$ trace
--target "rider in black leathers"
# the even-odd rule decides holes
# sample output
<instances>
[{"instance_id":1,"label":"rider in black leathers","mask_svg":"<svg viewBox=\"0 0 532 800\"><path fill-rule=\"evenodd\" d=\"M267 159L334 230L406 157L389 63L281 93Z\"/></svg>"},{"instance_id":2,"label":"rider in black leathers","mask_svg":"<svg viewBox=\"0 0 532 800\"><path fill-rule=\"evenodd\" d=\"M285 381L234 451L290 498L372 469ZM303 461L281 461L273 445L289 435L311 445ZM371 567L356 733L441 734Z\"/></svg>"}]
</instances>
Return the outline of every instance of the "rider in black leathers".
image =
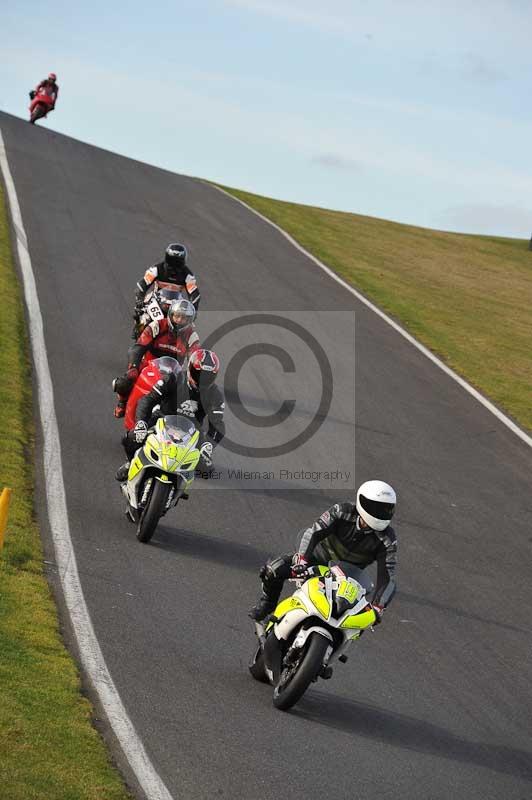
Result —
<instances>
[{"instance_id":1,"label":"rider in black leathers","mask_svg":"<svg viewBox=\"0 0 532 800\"><path fill-rule=\"evenodd\" d=\"M356 503L345 502L336 504L322 514L310 527L303 531L297 553L282 555L269 559L259 572L262 582L262 592L257 604L250 610L250 616L257 621L261 621L274 611L280 596L284 581L291 577L304 577L309 565L326 564L330 561L347 561L362 569L377 561L377 582L372 601L379 622L383 612L395 593L395 574L397 559L397 541L394 529L389 524L395 508L396 496L392 487L381 481L368 481L358 489Z\"/></svg>"},{"instance_id":2,"label":"rider in black leathers","mask_svg":"<svg viewBox=\"0 0 532 800\"><path fill-rule=\"evenodd\" d=\"M145 296L149 288L156 280L158 284L170 284L180 286L197 311L199 307L200 299L200 294L195 276L191 272L187 263L188 254L185 245L178 243L172 243L166 248L164 261L155 264L147 269L144 275L137 284L135 297L137 317L141 312Z\"/></svg>"}]
</instances>

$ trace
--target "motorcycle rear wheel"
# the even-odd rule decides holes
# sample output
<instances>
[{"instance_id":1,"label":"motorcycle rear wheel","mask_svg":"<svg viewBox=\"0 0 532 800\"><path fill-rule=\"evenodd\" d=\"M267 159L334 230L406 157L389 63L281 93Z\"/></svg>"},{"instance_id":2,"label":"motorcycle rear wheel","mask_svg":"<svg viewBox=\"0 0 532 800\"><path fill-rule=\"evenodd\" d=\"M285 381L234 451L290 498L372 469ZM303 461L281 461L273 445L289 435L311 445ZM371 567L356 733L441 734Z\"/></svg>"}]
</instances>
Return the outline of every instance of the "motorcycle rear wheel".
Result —
<instances>
[{"instance_id":1,"label":"motorcycle rear wheel","mask_svg":"<svg viewBox=\"0 0 532 800\"><path fill-rule=\"evenodd\" d=\"M330 644L329 640L317 633L312 633L307 641L306 650L293 676L285 684L281 683L283 675L274 690L273 699L274 706L281 710L288 710L302 697L310 684L318 675L322 667L325 654Z\"/></svg>"},{"instance_id":2,"label":"motorcycle rear wheel","mask_svg":"<svg viewBox=\"0 0 532 800\"><path fill-rule=\"evenodd\" d=\"M147 503L141 515L137 530L137 538L140 542L145 543L149 542L154 533L160 518L163 516L170 491L172 487L171 483L165 483L155 480L154 485Z\"/></svg>"}]
</instances>

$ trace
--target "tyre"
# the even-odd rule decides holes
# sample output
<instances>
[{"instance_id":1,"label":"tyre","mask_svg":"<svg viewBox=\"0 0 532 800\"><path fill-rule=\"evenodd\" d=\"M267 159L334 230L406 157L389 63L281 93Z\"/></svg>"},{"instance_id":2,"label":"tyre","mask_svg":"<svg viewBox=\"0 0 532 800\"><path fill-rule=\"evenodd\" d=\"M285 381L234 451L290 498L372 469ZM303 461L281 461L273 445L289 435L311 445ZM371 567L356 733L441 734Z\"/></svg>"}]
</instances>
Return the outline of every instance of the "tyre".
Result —
<instances>
[{"instance_id":1,"label":"tyre","mask_svg":"<svg viewBox=\"0 0 532 800\"><path fill-rule=\"evenodd\" d=\"M166 505L172 485L170 482L166 483L154 479L154 486L148 501L141 515L137 530L137 539L141 542L145 543L149 542L153 535L157 526L159 520L164 513Z\"/></svg>"},{"instance_id":2,"label":"tyre","mask_svg":"<svg viewBox=\"0 0 532 800\"><path fill-rule=\"evenodd\" d=\"M31 115L30 122L33 124L40 118L46 115L46 111L43 109L43 105L40 103L35 106L35 107Z\"/></svg>"},{"instance_id":3,"label":"tyre","mask_svg":"<svg viewBox=\"0 0 532 800\"><path fill-rule=\"evenodd\" d=\"M265 670L264 657L261 646L259 646L254 656L252 661L249 665L249 670L253 678L258 681L264 683L269 683L269 680Z\"/></svg>"},{"instance_id":4,"label":"tyre","mask_svg":"<svg viewBox=\"0 0 532 800\"><path fill-rule=\"evenodd\" d=\"M318 633L313 633L308 637L306 648L299 662L292 673L283 683L284 669L278 684L274 689L273 702L274 706L281 710L286 710L292 707L302 696L310 684L318 675L322 667L324 657L331 641Z\"/></svg>"}]
</instances>

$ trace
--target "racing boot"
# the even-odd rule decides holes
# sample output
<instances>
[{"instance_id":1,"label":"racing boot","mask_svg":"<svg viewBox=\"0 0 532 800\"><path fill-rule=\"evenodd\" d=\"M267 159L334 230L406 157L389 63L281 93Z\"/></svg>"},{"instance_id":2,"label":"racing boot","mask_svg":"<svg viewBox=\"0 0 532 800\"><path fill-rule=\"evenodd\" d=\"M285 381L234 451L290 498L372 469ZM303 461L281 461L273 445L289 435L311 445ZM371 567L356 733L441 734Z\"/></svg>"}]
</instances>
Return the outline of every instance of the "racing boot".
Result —
<instances>
[{"instance_id":1,"label":"racing boot","mask_svg":"<svg viewBox=\"0 0 532 800\"><path fill-rule=\"evenodd\" d=\"M259 572L259 576L262 581L262 591L258 601L254 607L248 612L250 617L258 623L274 611L280 597L282 591L284 580L289 576L290 568L286 561L286 557L281 556L273 559L269 559Z\"/></svg>"},{"instance_id":2,"label":"racing boot","mask_svg":"<svg viewBox=\"0 0 532 800\"><path fill-rule=\"evenodd\" d=\"M135 382L139 374L138 368L129 366L127 372L122 376L115 378L112 382L112 391L118 394L118 400L114 410L114 414L115 418L120 418L125 416L127 400Z\"/></svg>"},{"instance_id":3,"label":"racing boot","mask_svg":"<svg viewBox=\"0 0 532 800\"><path fill-rule=\"evenodd\" d=\"M125 463L121 465L117 471L115 476L116 480L122 483L127 481L130 464L130 461L126 461Z\"/></svg>"},{"instance_id":4,"label":"racing boot","mask_svg":"<svg viewBox=\"0 0 532 800\"><path fill-rule=\"evenodd\" d=\"M248 613L251 619L258 622L262 621L273 612L276 606L276 601L272 599L263 591L256 605L252 607Z\"/></svg>"},{"instance_id":5,"label":"racing boot","mask_svg":"<svg viewBox=\"0 0 532 800\"><path fill-rule=\"evenodd\" d=\"M113 412L115 418L121 418L125 416L127 401L126 399L119 395L119 398Z\"/></svg>"}]
</instances>

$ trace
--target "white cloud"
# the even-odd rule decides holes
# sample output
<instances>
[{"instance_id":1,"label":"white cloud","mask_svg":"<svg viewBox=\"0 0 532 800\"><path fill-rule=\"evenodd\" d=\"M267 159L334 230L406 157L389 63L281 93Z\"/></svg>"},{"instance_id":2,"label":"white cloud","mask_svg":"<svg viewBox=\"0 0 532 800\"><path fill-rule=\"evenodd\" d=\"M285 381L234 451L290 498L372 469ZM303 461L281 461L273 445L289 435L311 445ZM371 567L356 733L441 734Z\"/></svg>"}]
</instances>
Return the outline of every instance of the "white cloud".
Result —
<instances>
[{"instance_id":1,"label":"white cloud","mask_svg":"<svg viewBox=\"0 0 532 800\"><path fill-rule=\"evenodd\" d=\"M448 0L444 3L427 2L423 0L339 0L325 5L321 0L218 0L223 6L240 9L300 28L304 27L314 34L327 34L351 41L359 48L363 48L400 59L403 63L418 64L420 72L430 71L435 74L474 83L490 85L506 78L507 74L520 75L519 68L530 64L530 31L532 27L532 3L518 0Z\"/></svg>"},{"instance_id":2,"label":"white cloud","mask_svg":"<svg viewBox=\"0 0 532 800\"><path fill-rule=\"evenodd\" d=\"M356 160L328 153L322 153L314 156L310 159L311 163L331 169L342 171L358 171L361 169L362 165L358 162Z\"/></svg>"},{"instance_id":3,"label":"white cloud","mask_svg":"<svg viewBox=\"0 0 532 800\"><path fill-rule=\"evenodd\" d=\"M462 64L459 70L462 77L469 79L482 84L489 85L503 81L508 80L509 77L504 70L495 67L489 63L487 59L477 53L469 52L462 57Z\"/></svg>"},{"instance_id":4,"label":"white cloud","mask_svg":"<svg viewBox=\"0 0 532 800\"><path fill-rule=\"evenodd\" d=\"M460 0L446 0L445 4L415 0L371 0L337 0L333 3L324 4L322 0L219 0L222 5L239 8L265 16L303 24L321 31L331 31L342 35L362 37L369 35L376 41L387 45L403 43L415 44L418 51L425 47L434 50L446 43L457 49L469 42L482 42L498 34L492 44L496 50L513 38L514 47L529 44L529 29L527 25L532 19L532 5L520 0L469 0L468 4Z\"/></svg>"}]
</instances>

